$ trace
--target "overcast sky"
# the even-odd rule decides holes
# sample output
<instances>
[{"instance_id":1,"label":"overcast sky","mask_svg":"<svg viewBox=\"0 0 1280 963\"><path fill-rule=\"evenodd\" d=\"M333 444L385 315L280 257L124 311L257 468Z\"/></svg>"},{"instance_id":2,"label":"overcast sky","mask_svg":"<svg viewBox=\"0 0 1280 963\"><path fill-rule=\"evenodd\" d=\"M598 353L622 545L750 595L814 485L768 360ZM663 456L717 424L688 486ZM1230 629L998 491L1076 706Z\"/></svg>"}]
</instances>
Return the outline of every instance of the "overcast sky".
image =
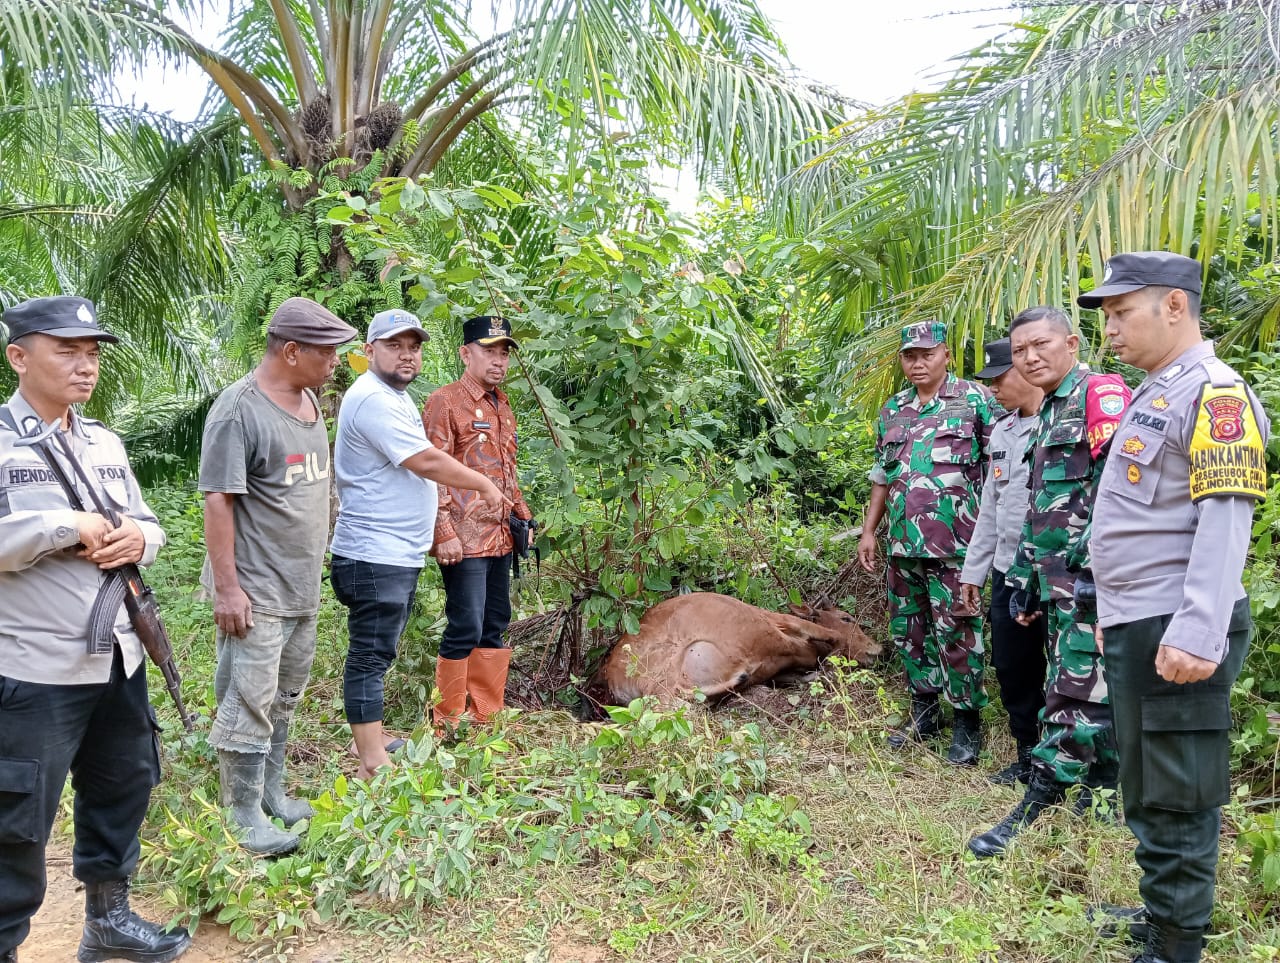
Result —
<instances>
[{"instance_id":1,"label":"overcast sky","mask_svg":"<svg viewBox=\"0 0 1280 963\"><path fill-rule=\"evenodd\" d=\"M1001 32L1015 18L1014 5L1003 0L902 0L758 0L784 40L793 63L806 76L857 100L879 104L912 90L931 86L949 58L976 46ZM195 117L207 86L204 74L196 69L148 68L140 78L122 78L121 87L127 98L183 120ZM204 21L192 25L193 32L206 43L214 44L225 15L226 0L216 0ZM481 0L475 6L479 9L489 6Z\"/></svg>"},{"instance_id":2,"label":"overcast sky","mask_svg":"<svg viewBox=\"0 0 1280 963\"><path fill-rule=\"evenodd\" d=\"M790 59L804 74L858 100L880 104L913 90L933 86L940 73L948 70L946 61L1005 31L1016 18L1016 5L1000 0L858 0L841 4L836 0L758 0L761 7L774 24L787 47Z\"/></svg>"}]
</instances>

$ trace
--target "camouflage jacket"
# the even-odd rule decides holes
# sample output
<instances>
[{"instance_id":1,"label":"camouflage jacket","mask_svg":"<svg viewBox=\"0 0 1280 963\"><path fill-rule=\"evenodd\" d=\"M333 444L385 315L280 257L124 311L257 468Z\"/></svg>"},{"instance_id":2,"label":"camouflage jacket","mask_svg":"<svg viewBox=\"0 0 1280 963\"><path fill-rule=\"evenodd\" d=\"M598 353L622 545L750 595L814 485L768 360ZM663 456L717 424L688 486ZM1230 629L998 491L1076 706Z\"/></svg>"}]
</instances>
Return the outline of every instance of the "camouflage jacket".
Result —
<instances>
[{"instance_id":1,"label":"camouflage jacket","mask_svg":"<svg viewBox=\"0 0 1280 963\"><path fill-rule=\"evenodd\" d=\"M877 422L875 463L869 476L873 483L887 485L888 554L907 557L962 558L972 535L978 511L985 459L992 425L1002 411L985 387L948 374L937 395L920 408L914 386L893 396L882 408Z\"/></svg>"},{"instance_id":2,"label":"camouflage jacket","mask_svg":"<svg viewBox=\"0 0 1280 963\"><path fill-rule=\"evenodd\" d=\"M1078 571L1089 567L1088 528L1096 487L1104 466L1107 446L1130 399L1130 390L1119 376L1092 374L1088 366L1080 362L1045 399L1039 413L1039 421L1027 449L1029 506L1018 551L1006 579L1017 588L1031 591L1034 599L1071 599Z\"/></svg>"}]
</instances>

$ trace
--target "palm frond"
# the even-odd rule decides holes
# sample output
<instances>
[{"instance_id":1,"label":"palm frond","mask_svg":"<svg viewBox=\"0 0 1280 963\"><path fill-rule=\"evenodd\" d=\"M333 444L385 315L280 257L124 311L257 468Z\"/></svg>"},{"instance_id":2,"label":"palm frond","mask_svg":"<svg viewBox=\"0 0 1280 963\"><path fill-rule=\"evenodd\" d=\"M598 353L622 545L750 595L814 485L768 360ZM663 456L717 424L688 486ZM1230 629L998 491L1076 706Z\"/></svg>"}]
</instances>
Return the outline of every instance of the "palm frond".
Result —
<instances>
[{"instance_id":1,"label":"palm frond","mask_svg":"<svg viewBox=\"0 0 1280 963\"><path fill-rule=\"evenodd\" d=\"M893 108L868 114L838 131L825 151L791 180L804 221L827 244L808 267L836 306L829 319L833 345L858 328L935 316L953 321L954 350L978 344L1020 309L1035 303L1068 304L1104 257L1121 249L1170 249L1232 264L1251 257L1245 237L1275 234L1278 65L1269 5L1226 4L1205 0L1173 6L1159 3L1046 5L1010 36L972 52L958 74L938 92L910 96ZM881 372L892 371L891 351L879 360Z\"/></svg>"}]
</instances>

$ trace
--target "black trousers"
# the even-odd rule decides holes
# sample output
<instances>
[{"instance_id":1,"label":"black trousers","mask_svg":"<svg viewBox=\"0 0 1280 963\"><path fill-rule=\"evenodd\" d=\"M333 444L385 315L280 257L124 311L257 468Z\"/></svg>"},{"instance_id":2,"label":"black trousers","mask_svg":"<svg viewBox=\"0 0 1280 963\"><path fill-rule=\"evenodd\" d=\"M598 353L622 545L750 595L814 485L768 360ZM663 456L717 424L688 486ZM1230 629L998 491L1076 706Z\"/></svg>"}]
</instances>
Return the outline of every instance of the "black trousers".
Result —
<instances>
[{"instance_id":1,"label":"black trousers","mask_svg":"<svg viewBox=\"0 0 1280 963\"><path fill-rule=\"evenodd\" d=\"M28 936L30 919L41 906L46 888L45 851L67 774L71 772L74 795L73 873L81 882L100 883L129 877L139 857L138 832L147 811L151 790L160 780L158 727L147 697L145 665L126 679L117 647L108 683L83 685L38 684L0 677L0 953L17 946Z\"/></svg>"},{"instance_id":2,"label":"black trousers","mask_svg":"<svg viewBox=\"0 0 1280 963\"><path fill-rule=\"evenodd\" d=\"M1209 680L1179 685L1159 678L1154 665L1160 642L1172 617L1166 614L1104 629L1106 672L1120 759L1120 779L1126 824L1137 839L1136 858L1142 872L1140 891L1151 918L1191 931L1208 927L1213 903L1221 826L1220 807L1230 799L1230 690L1246 657L1253 630L1247 597L1234 605L1227 636L1229 648L1223 661Z\"/></svg>"},{"instance_id":3,"label":"black trousers","mask_svg":"<svg viewBox=\"0 0 1280 963\"><path fill-rule=\"evenodd\" d=\"M468 557L455 564L440 567L446 598L445 610L447 625L442 637L439 654L443 659L466 659L476 647L501 648L511 614L510 594L511 553L495 557Z\"/></svg>"},{"instance_id":4,"label":"black trousers","mask_svg":"<svg viewBox=\"0 0 1280 963\"><path fill-rule=\"evenodd\" d=\"M349 646L344 669L344 708L349 724L362 724L382 721L384 717L384 682L386 673L396 657L398 643L413 608L420 569L367 562L334 555L331 566L331 583L336 597L348 610Z\"/></svg>"},{"instance_id":5,"label":"black trousers","mask_svg":"<svg viewBox=\"0 0 1280 963\"><path fill-rule=\"evenodd\" d=\"M1029 626L1021 626L1009 615L1009 599L1013 589L1006 584L1004 573L993 569L990 618L992 635L992 663L999 684L1002 704L1008 714L1011 734L1020 743L1036 744L1039 740L1039 715L1044 706L1048 648L1047 618L1044 613Z\"/></svg>"}]
</instances>

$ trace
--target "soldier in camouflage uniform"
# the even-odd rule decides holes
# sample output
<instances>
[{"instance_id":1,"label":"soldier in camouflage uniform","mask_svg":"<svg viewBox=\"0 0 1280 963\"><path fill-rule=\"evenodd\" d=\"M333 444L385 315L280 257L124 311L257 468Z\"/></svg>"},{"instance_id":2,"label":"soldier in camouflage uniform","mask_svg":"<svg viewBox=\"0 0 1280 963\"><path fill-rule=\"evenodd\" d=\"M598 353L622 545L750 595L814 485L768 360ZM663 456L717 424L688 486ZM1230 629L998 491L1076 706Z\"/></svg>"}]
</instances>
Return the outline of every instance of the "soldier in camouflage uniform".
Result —
<instances>
[{"instance_id":1,"label":"soldier in camouflage uniform","mask_svg":"<svg viewBox=\"0 0 1280 963\"><path fill-rule=\"evenodd\" d=\"M1088 525L1106 450L1131 394L1118 375L1097 375L1077 360L1079 340L1065 314L1055 308L1037 307L1018 314L1010 328L1014 364L1027 381L1044 389L1046 396L1028 451L1030 463L1030 503L1020 544L1007 576L1014 589L1009 610L1023 626L1047 616L1051 652L1039 745L1031 752L1033 769L1025 796L1004 820L969 842L969 849L980 858L1001 855L1013 837L1049 806L1062 800L1072 785L1115 787L1117 760L1101 652L1094 635L1091 614L1079 612L1073 596L1078 576L1088 579Z\"/></svg>"},{"instance_id":2,"label":"soldier in camouflage uniform","mask_svg":"<svg viewBox=\"0 0 1280 963\"><path fill-rule=\"evenodd\" d=\"M960 574L978 511L984 461L991 428L999 409L986 388L950 374L945 324L933 321L904 327L899 360L911 386L893 396L881 410L878 422L875 463L870 475L873 486L858 549L861 565L870 573L876 568L876 527L888 514L887 581L893 639L906 672L911 698L910 716L905 728L890 735L889 743L895 748L938 732L940 693L956 710L949 762L974 766L981 746L979 711L986 703L981 617L961 608Z\"/></svg>"}]
</instances>

